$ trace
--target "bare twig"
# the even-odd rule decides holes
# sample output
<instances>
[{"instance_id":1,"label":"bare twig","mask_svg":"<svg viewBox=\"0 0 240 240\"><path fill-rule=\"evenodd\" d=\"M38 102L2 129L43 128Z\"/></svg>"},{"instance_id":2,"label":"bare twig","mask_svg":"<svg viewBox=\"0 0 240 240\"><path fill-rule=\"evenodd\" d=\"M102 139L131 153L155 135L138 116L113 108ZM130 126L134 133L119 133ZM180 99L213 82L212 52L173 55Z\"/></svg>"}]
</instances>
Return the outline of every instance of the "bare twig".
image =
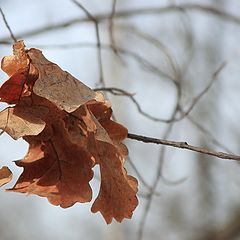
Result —
<instances>
[{"instance_id":1,"label":"bare twig","mask_svg":"<svg viewBox=\"0 0 240 240\"><path fill-rule=\"evenodd\" d=\"M142 31L135 26L121 26L122 29L127 30L128 30L129 33L134 35L142 39L150 44L155 47L162 52L165 57L165 58L170 66L172 71L175 76L178 75L179 70L177 69L177 65L170 53L170 52L167 46L157 38L149 34ZM172 77L172 81L176 81L176 79Z\"/></svg>"},{"instance_id":2,"label":"bare twig","mask_svg":"<svg viewBox=\"0 0 240 240\"><path fill-rule=\"evenodd\" d=\"M152 143L157 144L179 148L204 154L217 157L218 158L229 160L233 160L240 161L240 156L238 155L229 154L224 152L219 152L212 150L204 148L198 147L191 145L186 142L169 141L169 140L160 139L149 137L133 134L129 133L128 136L129 139L131 139L144 142L147 143Z\"/></svg>"},{"instance_id":3,"label":"bare twig","mask_svg":"<svg viewBox=\"0 0 240 240\"><path fill-rule=\"evenodd\" d=\"M233 153L229 148L224 145L218 140L214 137L212 133L198 122L190 115L188 115L187 118L196 128L204 134L205 134L209 137L213 144L214 144L219 147L223 150L227 152L228 153L234 154Z\"/></svg>"},{"instance_id":4,"label":"bare twig","mask_svg":"<svg viewBox=\"0 0 240 240\"><path fill-rule=\"evenodd\" d=\"M97 54L99 69L99 84L103 86L105 86L105 84L103 70L102 56L101 49L101 43L99 29L99 20L90 13L82 4L75 0L70 0L75 4L87 15L88 19L94 23L96 36L96 40Z\"/></svg>"},{"instance_id":5,"label":"bare twig","mask_svg":"<svg viewBox=\"0 0 240 240\"><path fill-rule=\"evenodd\" d=\"M150 196L148 195L152 194L156 196L160 196L160 192L156 191L153 191L151 186L146 182L144 178L135 165L133 161L132 161L130 157L128 157L128 160L127 160L129 164L132 168L136 174L138 178L142 183L148 190L148 193L146 193L146 196Z\"/></svg>"},{"instance_id":6,"label":"bare twig","mask_svg":"<svg viewBox=\"0 0 240 240\"><path fill-rule=\"evenodd\" d=\"M127 65L126 64L122 58L119 52L118 53L118 49L115 38L115 35L114 26L115 28L114 19L116 11L117 0L112 0L112 9L111 13L109 17L109 32L110 44L112 49L114 53L119 59L123 65Z\"/></svg>"},{"instance_id":7,"label":"bare twig","mask_svg":"<svg viewBox=\"0 0 240 240\"><path fill-rule=\"evenodd\" d=\"M129 97L136 106L139 112L140 113L145 116L152 120L156 118L152 116L142 110L140 105L134 97L133 94L126 91L122 89L111 87L107 88L96 88L93 90L98 91L107 91L114 95L119 96L124 96ZM225 151L229 153L233 152L230 150L216 139L211 133L210 131L209 131L196 121L192 116L188 115L187 114L187 119L202 132L208 135L213 143L217 146L221 148ZM158 121L162 120L164 123L164 119L157 119L157 121ZM181 108L178 110L182 111Z\"/></svg>"},{"instance_id":8,"label":"bare twig","mask_svg":"<svg viewBox=\"0 0 240 240\"><path fill-rule=\"evenodd\" d=\"M226 65L226 62L223 62L218 69L214 72L211 80L207 86L194 98L191 104L187 110L186 111L182 111L182 115L178 118L175 118L174 121L179 121L186 117L193 109L194 107L205 94L206 94L213 84L218 78L217 78L219 74L223 69Z\"/></svg>"},{"instance_id":9,"label":"bare twig","mask_svg":"<svg viewBox=\"0 0 240 240\"><path fill-rule=\"evenodd\" d=\"M210 5L185 3L187 4L172 5L161 7L147 8L127 10L122 10L115 13L114 19L119 18L129 18L138 16L143 15L151 15L153 14L158 15L171 12L184 10L189 11L196 11L209 14L214 15L227 21L240 25L240 17L232 14L224 10ZM50 31L54 31L59 29L68 27L75 24L81 24L92 21L94 20L88 17L77 18L71 19L73 20L63 22L58 24L45 26L43 27L37 28L31 31L25 32L21 34L17 35L17 38L23 38L33 36L39 34L45 33ZM109 19L109 13L103 13L101 14L97 14L93 17L99 22L101 22ZM8 38L0 39L0 42L9 40Z\"/></svg>"},{"instance_id":10,"label":"bare twig","mask_svg":"<svg viewBox=\"0 0 240 240\"><path fill-rule=\"evenodd\" d=\"M186 176L176 180L171 180L166 178L163 174L162 172L161 177L161 179L164 184L174 186L184 183L188 178L188 176Z\"/></svg>"},{"instance_id":11,"label":"bare twig","mask_svg":"<svg viewBox=\"0 0 240 240\"><path fill-rule=\"evenodd\" d=\"M226 65L226 63L225 62L220 65L220 66L213 74L213 76L211 80L208 85L204 88L202 92L194 98L191 104L188 109L189 110L183 111L182 109L179 105L179 107L182 113L180 117L176 118L165 119L159 118L152 116L144 111L142 109L140 105L137 101L133 96L133 94L131 94L124 90L117 88L99 88L94 90L105 91L107 91L115 95L122 96L126 96L130 98L132 102L136 105L138 112L144 116L150 119L150 120L157 121L165 123L168 123L182 120L183 119L191 112L194 107L199 101L208 91L211 87L217 78L219 74Z\"/></svg>"},{"instance_id":12,"label":"bare twig","mask_svg":"<svg viewBox=\"0 0 240 240\"><path fill-rule=\"evenodd\" d=\"M151 193L145 192L147 193L143 192L139 192L138 191L137 196L141 198L148 199L150 194ZM159 197L160 195L161 197L161 194L157 192L158 193L154 193L154 195Z\"/></svg>"},{"instance_id":13,"label":"bare twig","mask_svg":"<svg viewBox=\"0 0 240 240\"><path fill-rule=\"evenodd\" d=\"M152 185L152 191L149 195L143 214L140 221L140 224L138 232L138 240L142 240L145 228L145 224L152 204L154 195L153 194L156 190L160 179L162 175L162 171L165 157L166 149L164 145L163 145L160 150L160 156L156 170L156 175ZM177 93L177 99L175 105L175 106L171 115L171 119L174 119L179 110L179 106L182 92L181 85L181 78L176 78L181 76L176 76L175 75L176 79L175 85ZM166 140L170 134L175 122L171 121L169 125L167 127L164 135L163 140Z\"/></svg>"},{"instance_id":14,"label":"bare twig","mask_svg":"<svg viewBox=\"0 0 240 240\"><path fill-rule=\"evenodd\" d=\"M4 22L9 32L11 37L14 42L17 42L17 40L12 31L7 21L4 13L0 7L0 12L2 16Z\"/></svg>"},{"instance_id":15,"label":"bare twig","mask_svg":"<svg viewBox=\"0 0 240 240\"><path fill-rule=\"evenodd\" d=\"M118 54L118 53L115 41L114 32L114 17L116 12L116 8L117 0L112 0L112 9L111 14L109 18L109 33L111 45L113 46L113 51L116 53L114 54Z\"/></svg>"},{"instance_id":16,"label":"bare twig","mask_svg":"<svg viewBox=\"0 0 240 240\"><path fill-rule=\"evenodd\" d=\"M151 63L148 59L141 56L139 54L127 49L118 47L118 52L136 61L143 70L157 76L162 80L167 79L172 80L173 82L177 81L173 77L161 70L156 66ZM88 42L84 42L82 43L64 44L44 45L34 45L34 47L43 48L52 48L52 49L56 48L60 48L63 50L74 48L96 48L96 44ZM109 50L113 51L113 46L108 44L101 44L101 49L104 50ZM4 44L7 44L5 40Z\"/></svg>"},{"instance_id":17,"label":"bare twig","mask_svg":"<svg viewBox=\"0 0 240 240\"><path fill-rule=\"evenodd\" d=\"M109 92L114 95L119 96L125 96L131 99L131 100L135 105L139 113L151 120L153 121L162 122L166 122L166 120L164 119L159 118L152 116L144 111L142 109L140 105L136 99L134 98L133 94L130 93L122 89L113 87L109 87L107 88L95 88L94 91L105 91Z\"/></svg>"}]
</instances>

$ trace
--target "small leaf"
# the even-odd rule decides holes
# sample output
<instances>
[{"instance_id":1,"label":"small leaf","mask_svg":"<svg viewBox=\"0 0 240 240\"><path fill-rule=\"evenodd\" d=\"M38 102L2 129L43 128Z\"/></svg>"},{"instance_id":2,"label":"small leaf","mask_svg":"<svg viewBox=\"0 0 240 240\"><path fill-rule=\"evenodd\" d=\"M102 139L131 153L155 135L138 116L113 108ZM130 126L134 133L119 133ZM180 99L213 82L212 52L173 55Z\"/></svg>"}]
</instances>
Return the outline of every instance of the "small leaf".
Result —
<instances>
[{"instance_id":1,"label":"small leaf","mask_svg":"<svg viewBox=\"0 0 240 240\"><path fill-rule=\"evenodd\" d=\"M14 74L1 86L0 91L0 101L5 102L9 104L15 104L19 102L21 96L24 91L24 84L26 81L26 76L28 72L29 71L25 69Z\"/></svg>"},{"instance_id":2,"label":"small leaf","mask_svg":"<svg viewBox=\"0 0 240 240\"><path fill-rule=\"evenodd\" d=\"M0 169L0 187L6 184L12 180L12 173L9 169L8 167L4 166Z\"/></svg>"},{"instance_id":3,"label":"small leaf","mask_svg":"<svg viewBox=\"0 0 240 240\"><path fill-rule=\"evenodd\" d=\"M131 218L134 210L138 204L138 201L136 196L137 188L137 180L134 178L126 174L126 171L123 166L124 162L124 159L114 146L107 143L98 142L98 150L101 161L100 160L101 181L100 192L91 209L93 213L100 211L104 218L107 223L111 223L114 217L119 223L125 218Z\"/></svg>"},{"instance_id":4,"label":"small leaf","mask_svg":"<svg viewBox=\"0 0 240 240\"><path fill-rule=\"evenodd\" d=\"M45 122L38 116L44 116L48 110L46 108L38 107L20 106L22 105L18 106L14 107L16 108L8 108L0 112L0 129L4 130L6 132L15 140L21 137L23 137L29 135L37 135L41 132L42 132L45 127Z\"/></svg>"},{"instance_id":5,"label":"small leaf","mask_svg":"<svg viewBox=\"0 0 240 240\"><path fill-rule=\"evenodd\" d=\"M27 54L25 50L25 46L23 42L24 41L17 41L13 46L13 56L8 56L3 58L1 63L1 67L4 72L5 72L10 76L14 75L15 74L20 70L28 68L30 62Z\"/></svg>"}]
</instances>

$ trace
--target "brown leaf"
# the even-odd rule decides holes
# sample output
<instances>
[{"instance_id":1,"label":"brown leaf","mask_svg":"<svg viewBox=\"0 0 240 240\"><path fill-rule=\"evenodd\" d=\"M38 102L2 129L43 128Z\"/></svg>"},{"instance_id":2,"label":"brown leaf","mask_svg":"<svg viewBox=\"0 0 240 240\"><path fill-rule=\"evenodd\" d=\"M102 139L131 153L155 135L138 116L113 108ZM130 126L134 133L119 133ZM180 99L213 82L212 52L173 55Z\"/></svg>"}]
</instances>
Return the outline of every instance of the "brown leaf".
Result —
<instances>
[{"instance_id":1,"label":"brown leaf","mask_svg":"<svg viewBox=\"0 0 240 240\"><path fill-rule=\"evenodd\" d=\"M12 180L12 173L9 169L8 167L4 166L0 169L0 187L6 184Z\"/></svg>"},{"instance_id":2,"label":"brown leaf","mask_svg":"<svg viewBox=\"0 0 240 240\"><path fill-rule=\"evenodd\" d=\"M126 174L126 171L123 166L124 162L124 159L114 146L107 143L99 142L98 141L97 145L100 158L101 185L99 194L92 207L92 212L100 211L103 216L108 224L111 223L114 217L119 223L125 218L131 218L134 210L138 204L138 201L136 197L137 187L137 183L136 179Z\"/></svg>"},{"instance_id":3,"label":"brown leaf","mask_svg":"<svg viewBox=\"0 0 240 240\"><path fill-rule=\"evenodd\" d=\"M29 69L29 66L30 62L28 56L25 51L25 47L23 41L19 41L13 45L13 51L14 55L12 56L4 57L1 63L1 68L11 77L1 86L0 91L0 100L7 103L12 104L13 104L17 103L24 92L24 85L26 81Z\"/></svg>"},{"instance_id":4,"label":"brown leaf","mask_svg":"<svg viewBox=\"0 0 240 240\"><path fill-rule=\"evenodd\" d=\"M42 54L40 50L32 49L25 51L23 44L17 43L14 47L14 56L6 58L2 64L6 72L10 75L10 79L0 88L0 97L3 93L2 101L17 103L14 107L3 110L0 114L0 128L16 139L22 136L29 144L28 153L23 160L17 161L16 165L23 168L23 172L13 188L7 191L35 194L47 198L53 205L59 205L64 208L69 207L78 202L89 202L92 197L92 191L89 183L93 176L92 168L99 163L101 175L101 184L99 194L92 207L93 212L100 211L108 224L115 218L118 222L126 218L131 218L132 214L138 203L136 196L137 188L137 180L127 174L123 164L128 153L127 148L122 142L127 136L128 130L121 125L111 120L112 112L110 101L104 100L102 93L96 93L55 64L47 60ZM27 69L24 73L24 78L20 80L19 73L27 64ZM21 84L23 84L23 90L19 91ZM8 90L11 96L7 95Z\"/></svg>"},{"instance_id":5,"label":"brown leaf","mask_svg":"<svg viewBox=\"0 0 240 240\"><path fill-rule=\"evenodd\" d=\"M48 113L42 116L43 121L47 123L46 128L37 136L28 136L24 138L30 144L28 153L24 159L16 162L17 166L23 167L24 170L14 187L7 191L22 192L20 193L36 194L43 197L47 197L50 202L55 205L59 205L64 208L69 207L78 202L87 202L91 200L92 196L92 192L89 183L93 176L92 168L94 164L94 160L89 152L82 147L81 143L73 143L67 127L68 122L63 121L69 117L67 113L59 109L48 101L34 95L32 97L33 103L39 106L48 108L49 109Z\"/></svg>"},{"instance_id":6,"label":"brown leaf","mask_svg":"<svg viewBox=\"0 0 240 240\"><path fill-rule=\"evenodd\" d=\"M92 131L95 135L95 142L91 142L91 144L82 144L87 146L88 151L95 157L96 163L100 165L101 181L100 191L98 196L93 205L92 210L94 212L100 211L108 224L111 223L113 218L120 222L125 218L131 218L132 214L138 203L136 196L137 188L137 179L127 175L124 166L124 158L128 154L125 145L119 143L127 136L127 129L121 125L110 120L111 110L109 103L106 103L93 103L87 106L93 112L91 116L88 112L89 110L85 108L85 112L79 110L73 113L80 119L84 117L89 119L84 121L87 122L93 121L98 129L92 128ZM75 136L75 142L79 142L82 141ZM72 130L70 134L77 132L76 128ZM101 112L97 111L99 109L103 110ZM115 130L116 134L113 134Z\"/></svg>"},{"instance_id":7,"label":"brown leaf","mask_svg":"<svg viewBox=\"0 0 240 240\"><path fill-rule=\"evenodd\" d=\"M25 46L23 42L24 41L19 41L13 45L13 56L8 56L3 58L1 63L1 67L4 72L5 72L10 76L14 75L15 74L20 70L22 70L28 68L30 62L27 54L25 50Z\"/></svg>"},{"instance_id":8,"label":"brown leaf","mask_svg":"<svg viewBox=\"0 0 240 240\"><path fill-rule=\"evenodd\" d=\"M19 105L13 108L7 108L4 110L0 112L0 129L1 129L8 133L12 138L16 140L16 139L29 135L37 135L41 132L42 132L46 124L45 123L41 118L42 117L47 113L48 109L42 107L32 106L33 107Z\"/></svg>"},{"instance_id":9,"label":"brown leaf","mask_svg":"<svg viewBox=\"0 0 240 240\"><path fill-rule=\"evenodd\" d=\"M90 155L79 146L71 143L68 139L69 137L67 132L63 125L60 125L56 127L57 123L54 128L54 132L52 138L44 142L36 141L34 137L25 138L30 144L28 153L24 159L16 162L17 165L24 168L24 171L13 188L7 191L21 192L31 194L36 194L43 197L47 197L50 202L55 205L59 205L64 208L72 206L75 202L87 202L91 200L92 196L92 192L89 183L93 176L93 173L91 169L93 165L93 161Z\"/></svg>"},{"instance_id":10,"label":"brown leaf","mask_svg":"<svg viewBox=\"0 0 240 240\"><path fill-rule=\"evenodd\" d=\"M34 86L33 90L36 95L43 97L56 104L59 108L64 110L68 112L72 112L82 105L89 101L94 99L98 100L102 99L102 95L98 94L93 91L88 87L75 78L67 72L62 70L59 66L49 61L45 58L40 50L34 49L29 49L28 55L31 60L31 62L38 71L39 72L39 76Z\"/></svg>"},{"instance_id":11,"label":"brown leaf","mask_svg":"<svg viewBox=\"0 0 240 240\"><path fill-rule=\"evenodd\" d=\"M9 104L15 104L19 101L22 94L24 90L24 84L26 80L26 76L28 72L28 70L24 69L22 70L20 70L16 73L11 76L9 80L8 80L1 86L0 91L0 100Z\"/></svg>"}]
</instances>

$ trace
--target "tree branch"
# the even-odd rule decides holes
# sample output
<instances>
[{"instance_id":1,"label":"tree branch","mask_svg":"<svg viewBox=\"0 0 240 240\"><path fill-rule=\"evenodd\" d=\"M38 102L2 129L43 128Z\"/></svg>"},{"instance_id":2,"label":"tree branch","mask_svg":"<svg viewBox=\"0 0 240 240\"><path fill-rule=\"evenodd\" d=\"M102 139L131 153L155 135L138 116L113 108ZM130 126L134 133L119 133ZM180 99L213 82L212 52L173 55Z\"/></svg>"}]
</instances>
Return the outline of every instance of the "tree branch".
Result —
<instances>
[{"instance_id":1,"label":"tree branch","mask_svg":"<svg viewBox=\"0 0 240 240\"><path fill-rule=\"evenodd\" d=\"M12 31L7 21L4 13L0 7L0 12L2 16L4 22L9 32L11 37L14 42L17 42L17 40Z\"/></svg>"},{"instance_id":2,"label":"tree branch","mask_svg":"<svg viewBox=\"0 0 240 240\"><path fill-rule=\"evenodd\" d=\"M101 54L101 43L99 29L99 20L90 13L82 4L75 0L71 0L74 4L80 8L86 15L89 20L93 22L95 29L96 38L97 56L99 71L99 84L105 86L105 83L103 73L102 52Z\"/></svg>"},{"instance_id":3,"label":"tree branch","mask_svg":"<svg viewBox=\"0 0 240 240\"><path fill-rule=\"evenodd\" d=\"M155 15L173 12L186 10L187 11L196 11L211 14L219 17L230 22L240 25L240 17L232 14L222 9L220 9L210 5L199 4L195 4L185 3L187 4L171 5L163 7L147 8L127 10L122 10L114 13L114 19L118 19L127 18L143 15L150 15L155 14ZM93 21L93 19L88 17L75 18L58 24L45 26L17 35L17 38L24 38L36 35L63 28L68 27L75 24L80 24ZM98 21L98 23L109 19L110 13L103 13L101 14L95 14L94 19ZM9 40L9 38L1 38L0 42L5 42Z\"/></svg>"},{"instance_id":4,"label":"tree branch","mask_svg":"<svg viewBox=\"0 0 240 240\"><path fill-rule=\"evenodd\" d=\"M238 155L229 154L224 152L219 152L209 149L198 147L191 145L190 145L186 142L180 142L167 140L154 138L130 133L128 135L129 140L130 139L140 141L146 143L151 143L179 148L204 154L217 157L218 158L230 160L235 160L240 161L240 156Z\"/></svg>"}]
</instances>

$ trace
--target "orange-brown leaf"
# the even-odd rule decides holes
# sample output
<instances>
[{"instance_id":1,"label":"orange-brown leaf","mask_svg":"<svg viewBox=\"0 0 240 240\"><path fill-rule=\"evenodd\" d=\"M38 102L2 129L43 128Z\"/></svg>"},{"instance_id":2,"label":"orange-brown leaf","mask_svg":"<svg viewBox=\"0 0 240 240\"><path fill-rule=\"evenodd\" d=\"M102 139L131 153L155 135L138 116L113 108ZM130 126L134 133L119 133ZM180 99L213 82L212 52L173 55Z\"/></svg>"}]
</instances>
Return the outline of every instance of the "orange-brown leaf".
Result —
<instances>
[{"instance_id":1,"label":"orange-brown leaf","mask_svg":"<svg viewBox=\"0 0 240 240\"><path fill-rule=\"evenodd\" d=\"M46 121L47 125L43 132L37 136L27 137L24 138L30 145L28 153L24 159L16 162L17 166L23 167L24 171L13 188L8 191L11 191L32 194L36 194L43 197L47 197L50 202L55 205L59 205L64 208L69 207L78 202L87 202L91 200L92 196L92 192L89 183L93 176L92 168L94 164L94 161L90 153L83 148L81 144L73 143L70 136L67 128L67 124L63 120L67 114L59 110L47 101L42 101L42 104L47 104L50 110L48 115L44 116L44 121ZM40 103L42 99L38 97L35 97L34 101Z\"/></svg>"},{"instance_id":2,"label":"orange-brown leaf","mask_svg":"<svg viewBox=\"0 0 240 240\"><path fill-rule=\"evenodd\" d=\"M47 60L43 55L40 50L32 49L25 51L23 42L14 44L14 56L5 58L2 62L2 68L10 75L10 79L0 88L0 95L5 102L17 104L13 107L0 112L0 127L15 139L22 137L29 143L29 150L24 159L17 161L16 165L23 168L23 172L13 188L7 191L35 194L47 198L53 205L59 205L64 208L69 207L78 202L89 202L92 197L92 191L89 183L93 176L92 168L97 164L100 166L101 182L99 194L92 207L93 212L100 212L108 224L114 219L120 222L125 218L131 218L132 214L138 203L136 195L137 189L137 180L127 174L123 164L128 153L126 146L122 142L127 136L128 130L121 125L111 120L112 112L110 101L104 100L103 95L92 90L55 64ZM19 86L23 87L21 92Z\"/></svg>"},{"instance_id":3,"label":"orange-brown leaf","mask_svg":"<svg viewBox=\"0 0 240 240\"><path fill-rule=\"evenodd\" d=\"M92 207L92 212L100 211L103 216L108 224L111 223L114 217L119 223L125 218L131 218L134 210L138 204L138 201L136 197L137 187L137 183L136 179L128 175L127 175L126 171L123 166L124 162L124 159L114 146L107 143L99 142L98 141L97 146L101 161L100 160L101 181L100 192Z\"/></svg>"},{"instance_id":4,"label":"orange-brown leaf","mask_svg":"<svg viewBox=\"0 0 240 240\"><path fill-rule=\"evenodd\" d=\"M0 91L0 101L5 102L9 104L14 104L18 103L22 94L24 90L24 84L26 81L26 76L28 72L27 68L14 74L1 86Z\"/></svg>"},{"instance_id":5,"label":"orange-brown leaf","mask_svg":"<svg viewBox=\"0 0 240 240\"><path fill-rule=\"evenodd\" d=\"M86 202L90 201L92 197L92 193L89 182L92 178L93 174L92 170L91 170L93 163L88 153L76 145L71 145L63 135L61 139L57 134L53 139L45 143L33 142L34 140L30 138L27 139L30 144L29 151L26 157L22 160L16 162L17 166L23 167L24 171L13 188L7 191L11 191L32 194L36 194L43 197L47 197L50 202L54 205L59 205L64 208L70 207L77 202Z\"/></svg>"},{"instance_id":6,"label":"orange-brown leaf","mask_svg":"<svg viewBox=\"0 0 240 240\"><path fill-rule=\"evenodd\" d=\"M12 180L12 173L9 169L8 167L4 166L0 169L0 187L6 184Z\"/></svg>"},{"instance_id":7,"label":"orange-brown leaf","mask_svg":"<svg viewBox=\"0 0 240 240\"><path fill-rule=\"evenodd\" d=\"M16 73L20 70L28 68L30 62L27 54L25 50L25 46L23 42L24 41L17 41L13 46L13 56L8 56L3 58L1 62L1 66L2 70L8 74L10 76L14 75Z\"/></svg>"}]
</instances>

